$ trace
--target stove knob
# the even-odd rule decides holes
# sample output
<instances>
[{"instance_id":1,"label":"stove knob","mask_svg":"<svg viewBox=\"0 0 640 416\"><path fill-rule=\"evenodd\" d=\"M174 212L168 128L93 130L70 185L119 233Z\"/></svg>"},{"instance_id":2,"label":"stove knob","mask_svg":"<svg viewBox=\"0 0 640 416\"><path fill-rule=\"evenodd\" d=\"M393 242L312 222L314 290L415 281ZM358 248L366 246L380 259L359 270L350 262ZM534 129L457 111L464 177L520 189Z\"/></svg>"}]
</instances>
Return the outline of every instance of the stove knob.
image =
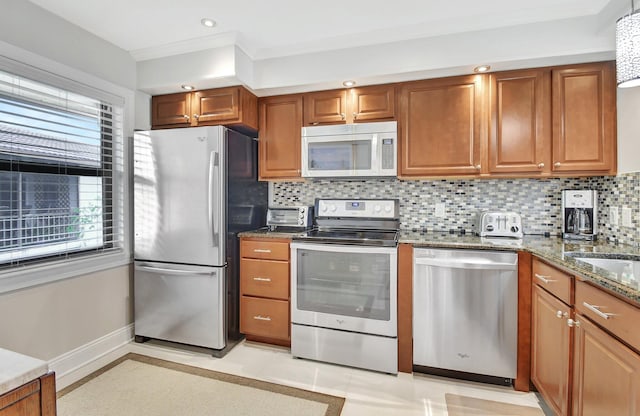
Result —
<instances>
[{"instance_id":1,"label":"stove knob","mask_svg":"<svg viewBox=\"0 0 640 416\"><path fill-rule=\"evenodd\" d=\"M336 206L334 205L330 205L329 209L330 209L331 212L335 212L336 210Z\"/></svg>"},{"instance_id":2,"label":"stove knob","mask_svg":"<svg viewBox=\"0 0 640 416\"><path fill-rule=\"evenodd\" d=\"M510 232L517 233L519 231L519 227L515 225L513 225L510 230L512 231Z\"/></svg>"},{"instance_id":3,"label":"stove knob","mask_svg":"<svg viewBox=\"0 0 640 416\"><path fill-rule=\"evenodd\" d=\"M321 210L322 212L326 212L327 210L327 205L323 204L321 206Z\"/></svg>"},{"instance_id":4,"label":"stove knob","mask_svg":"<svg viewBox=\"0 0 640 416\"><path fill-rule=\"evenodd\" d=\"M386 211L384 212L390 213L392 210L391 206L387 205L388 206L385 206L384 210Z\"/></svg>"},{"instance_id":5,"label":"stove knob","mask_svg":"<svg viewBox=\"0 0 640 416\"><path fill-rule=\"evenodd\" d=\"M374 211L376 212L380 212L381 210L381 206L379 205L375 205L374 207Z\"/></svg>"}]
</instances>

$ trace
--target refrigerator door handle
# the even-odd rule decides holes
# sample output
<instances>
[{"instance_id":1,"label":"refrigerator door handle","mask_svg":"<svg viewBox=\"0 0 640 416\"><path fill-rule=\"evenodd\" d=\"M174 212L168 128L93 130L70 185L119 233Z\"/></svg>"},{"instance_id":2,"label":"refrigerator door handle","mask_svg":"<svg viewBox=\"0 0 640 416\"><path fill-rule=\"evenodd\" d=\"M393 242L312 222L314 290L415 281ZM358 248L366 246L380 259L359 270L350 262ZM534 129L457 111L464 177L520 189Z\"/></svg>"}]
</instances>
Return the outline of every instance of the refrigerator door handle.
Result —
<instances>
[{"instance_id":1,"label":"refrigerator door handle","mask_svg":"<svg viewBox=\"0 0 640 416\"><path fill-rule=\"evenodd\" d=\"M214 199L217 194L217 186L216 169L219 165L219 156L218 152L212 151L209 157L208 195L208 212L209 226L211 233L213 245L215 248L218 234L218 227L219 227L217 219L218 217L217 213L214 213Z\"/></svg>"},{"instance_id":2,"label":"refrigerator door handle","mask_svg":"<svg viewBox=\"0 0 640 416\"><path fill-rule=\"evenodd\" d=\"M180 275L198 275L211 276L215 274L215 272L196 272L187 270L183 270L163 268L147 266L138 266L138 268L152 272L160 272L169 274Z\"/></svg>"}]
</instances>

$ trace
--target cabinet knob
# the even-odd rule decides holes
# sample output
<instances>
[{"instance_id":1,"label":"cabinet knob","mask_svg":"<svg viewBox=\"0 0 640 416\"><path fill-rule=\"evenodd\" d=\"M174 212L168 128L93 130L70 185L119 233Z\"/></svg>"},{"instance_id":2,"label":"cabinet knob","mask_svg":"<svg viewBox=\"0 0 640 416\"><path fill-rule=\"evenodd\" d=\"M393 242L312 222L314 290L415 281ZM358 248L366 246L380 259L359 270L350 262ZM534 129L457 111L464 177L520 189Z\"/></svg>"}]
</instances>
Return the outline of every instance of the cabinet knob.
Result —
<instances>
[{"instance_id":1,"label":"cabinet knob","mask_svg":"<svg viewBox=\"0 0 640 416\"><path fill-rule=\"evenodd\" d=\"M571 319L567 319L567 325L570 327L580 327L580 322L576 320Z\"/></svg>"},{"instance_id":2,"label":"cabinet knob","mask_svg":"<svg viewBox=\"0 0 640 416\"><path fill-rule=\"evenodd\" d=\"M561 319L562 318L566 318L568 317L568 313L567 312L563 312L559 310L556 313L556 317Z\"/></svg>"},{"instance_id":3,"label":"cabinet knob","mask_svg":"<svg viewBox=\"0 0 640 416\"><path fill-rule=\"evenodd\" d=\"M358 115L358 113L354 112L353 113L353 119L356 120Z\"/></svg>"},{"instance_id":4,"label":"cabinet knob","mask_svg":"<svg viewBox=\"0 0 640 416\"><path fill-rule=\"evenodd\" d=\"M318 125L319 125L319 122L312 122L311 125L315 125L313 126Z\"/></svg>"},{"instance_id":5,"label":"cabinet knob","mask_svg":"<svg viewBox=\"0 0 640 416\"><path fill-rule=\"evenodd\" d=\"M540 169L544 168L545 164L544 163L540 163L536 166Z\"/></svg>"},{"instance_id":6,"label":"cabinet knob","mask_svg":"<svg viewBox=\"0 0 640 416\"><path fill-rule=\"evenodd\" d=\"M183 117L187 120L189 120L189 115L184 114Z\"/></svg>"},{"instance_id":7,"label":"cabinet knob","mask_svg":"<svg viewBox=\"0 0 640 416\"><path fill-rule=\"evenodd\" d=\"M199 115L198 114L194 114L193 117L193 118L197 120L199 117Z\"/></svg>"},{"instance_id":8,"label":"cabinet knob","mask_svg":"<svg viewBox=\"0 0 640 416\"><path fill-rule=\"evenodd\" d=\"M559 162L555 162L554 165L554 167L560 167L561 165L561 163Z\"/></svg>"},{"instance_id":9,"label":"cabinet knob","mask_svg":"<svg viewBox=\"0 0 640 416\"><path fill-rule=\"evenodd\" d=\"M343 121L344 119L345 121L346 117L345 113L341 113L341 117Z\"/></svg>"},{"instance_id":10,"label":"cabinet knob","mask_svg":"<svg viewBox=\"0 0 640 416\"><path fill-rule=\"evenodd\" d=\"M478 170L482 169L481 168L481 166L482 165L479 164L475 165L475 169Z\"/></svg>"}]
</instances>

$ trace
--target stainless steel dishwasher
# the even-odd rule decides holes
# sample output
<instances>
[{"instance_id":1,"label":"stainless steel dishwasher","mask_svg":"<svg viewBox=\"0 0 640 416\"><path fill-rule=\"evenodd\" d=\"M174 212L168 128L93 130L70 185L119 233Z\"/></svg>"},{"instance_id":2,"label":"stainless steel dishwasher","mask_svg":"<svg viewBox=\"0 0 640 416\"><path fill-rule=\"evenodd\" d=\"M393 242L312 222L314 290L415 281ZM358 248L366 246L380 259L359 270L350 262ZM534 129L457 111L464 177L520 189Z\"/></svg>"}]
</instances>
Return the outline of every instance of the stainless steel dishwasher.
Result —
<instances>
[{"instance_id":1,"label":"stainless steel dishwasher","mask_svg":"<svg viewBox=\"0 0 640 416\"><path fill-rule=\"evenodd\" d=\"M417 371L463 378L478 379L509 385L517 373L517 254L512 252L458 249L414 249L413 292L413 364Z\"/></svg>"}]
</instances>

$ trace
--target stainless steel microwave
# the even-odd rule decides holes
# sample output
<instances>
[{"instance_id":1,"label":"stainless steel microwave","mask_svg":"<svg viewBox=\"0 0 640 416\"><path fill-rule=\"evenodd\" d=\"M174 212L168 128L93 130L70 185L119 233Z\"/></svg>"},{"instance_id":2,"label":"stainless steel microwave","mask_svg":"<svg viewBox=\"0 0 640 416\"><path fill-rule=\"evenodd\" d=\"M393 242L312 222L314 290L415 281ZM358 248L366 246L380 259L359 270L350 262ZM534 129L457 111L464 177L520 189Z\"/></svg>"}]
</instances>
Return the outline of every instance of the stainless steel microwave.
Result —
<instances>
[{"instance_id":1,"label":"stainless steel microwave","mask_svg":"<svg viewBox=\"0 0 640 416\"><path fill-rule=\"evenodd\" d=\"M397 121L383 122L302 127L302 176L307 178L338 177L374 177L397 176Z\"/></svg>"}]
</instances>

